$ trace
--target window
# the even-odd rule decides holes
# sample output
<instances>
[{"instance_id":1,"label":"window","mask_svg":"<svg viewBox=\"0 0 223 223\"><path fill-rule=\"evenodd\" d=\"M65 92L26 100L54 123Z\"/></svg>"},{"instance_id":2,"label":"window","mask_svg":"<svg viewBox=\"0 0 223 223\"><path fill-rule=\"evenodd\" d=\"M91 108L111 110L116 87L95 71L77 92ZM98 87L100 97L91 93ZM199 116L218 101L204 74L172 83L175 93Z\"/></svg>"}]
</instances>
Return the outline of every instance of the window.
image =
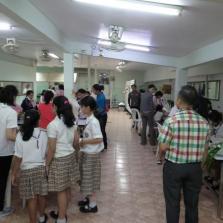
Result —
<instances>
[{"instance_id":1,"label":"window","mask_svg":"<svg viewBox=\"0 0 223 223\"><path fill-rule=\"evenodd\" d=\"M187 84L194 86L198 93L204 97L205 97L211 100L220 100L220 87L221 81L219 80L215 80L217 81L212 81L204 82L206 81L194 82L190 82Z\"/></svg>"},{"instance_id":2,"label":"window","mask_svg":"<svg viewBox=\"0 0 223 223\"><path fill-rule=\"evenodd\" d=\"M222 83L218 80L216 81L208 81L208 99L213 100L220 100L220 83Z\"/></svg>"}]
</instances>

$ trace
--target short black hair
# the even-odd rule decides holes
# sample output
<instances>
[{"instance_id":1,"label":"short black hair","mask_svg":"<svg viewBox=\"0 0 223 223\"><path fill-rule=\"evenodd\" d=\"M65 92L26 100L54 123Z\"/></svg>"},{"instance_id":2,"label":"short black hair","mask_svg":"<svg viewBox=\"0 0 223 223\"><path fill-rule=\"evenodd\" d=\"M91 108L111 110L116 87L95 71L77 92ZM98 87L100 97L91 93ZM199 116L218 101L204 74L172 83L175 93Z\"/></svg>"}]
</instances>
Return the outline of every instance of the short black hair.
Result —
<instances>
[{"instance_id":1,"label":"short black hair","mask_svg":"<svg viewBox=\"0 0 223 223\"><path fill-rule=\"evenodd\" d=\"M149 86L148 84L148 89L153 88L157 89L156 88L154 84L150 84Z\"/></svg>"},{"instance_id":2,"label":"short black hair","mask_svg":"<svg viewBox=\"0 0 223 223\"><path fill-rule=\"evenodd\" d=\"M0 95L0 102L1 102L8 105L13 106L14 106L15 100L16 96L17 98L18 92L17 88L13 85L8 85L2 89Z\"/></svg>"},{"instance_id":3,"label":"short black hair","mask_svg":"<svg viewBox=\"0 0 223 223\"><path fill-rule=\"evenodd\" d=\"M186 85L182 87L178 94L178 97L184 102L189 105L190 105L194 106L196 102L198 95L197 91L194 87L189 85Z\"/></svg>"},{"instance_id":4,"label":"short black hair","mask_svg":"<svg viewBox=\"0 0 223 223\"><path fill-rule=\"evenodd\" d=\"M95 84L91 87L95 90L98 91L102 91L104 88L104 86L97 84Z\"/></svg>"},{"instance_id":5,"label":"short black hair","mask_svg":"<svg viewBox=\"0 0 223 223\"><path fill-rule=\"evenodd\" d=\"M77 92L77 93L86 94L88 92L84 89L79 89Z\"/></svg>"},{"instance_id":6,"label":"short black hair","mask_svg":"<svg viewBox=\"0 0 223 223\"><path fill-rule=\"evenodd\" d=\"M162 91L157 91L155 94L156 97L162 97L163 95Z\"/></svg>"},{"instance_id":7,"label":"short black hair","mask_svg":"<svg viewBox=\"0 0 223 223\"><path fill-rule=\"evenodd\" d=\"M222 122L223 119L222 114L221 112L220 114L220 112L216 110L212 110L210 114L209 115L209 119L215 123L219 123L218 124Z\"/></svg>"},{"instance_id":8,"label":"short black hair","mask_svg":"<svg viewBox=\"0 0 223 223\"><path fill-rule=\"evenodd\" d=\"M84 97L82 100L81 98L80 105L81 106L87 107L89 106L91 110L91 111L95 111L97 107L97 104L95 100L92 96L88 96Z\"/></svg>"},{"instance_id":9,"label":"short black hair","mask_svg":"<svg viewBox=\"0 0 223 223\"><path fill-rule=\"evenodd\" d=\"M64 90L64 85L63 84L59 84L58 86L59 90Z\"/></svg>"},{"instance_id":10,"label":"short black hair","mask_svg":"<svg viewBox=\"0 0 223 223\"><path fill-rule=\"evenodd\" d=\"M136 84L132 84L131 87L135 87L136 88L137 87Z\"/></svg>"},{"instance_id":11,"label":"short black hair","mask_svg":"<svg viewBox=\"0 0 223 223\"><path fill-rule=\"evenodd\" d=\"M33 90L29 90L26 92L26 96L28 96L35 93L34 92Z\"/></svg>"}]
</instances>

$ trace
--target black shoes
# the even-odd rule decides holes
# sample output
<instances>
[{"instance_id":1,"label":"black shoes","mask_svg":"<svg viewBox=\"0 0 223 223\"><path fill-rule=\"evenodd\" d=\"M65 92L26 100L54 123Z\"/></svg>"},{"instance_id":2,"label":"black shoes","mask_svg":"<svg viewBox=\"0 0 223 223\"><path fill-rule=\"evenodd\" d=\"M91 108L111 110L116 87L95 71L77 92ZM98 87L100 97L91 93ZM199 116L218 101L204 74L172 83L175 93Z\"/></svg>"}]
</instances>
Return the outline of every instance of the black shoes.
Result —
<instances>
[{"instance_id":1,"label":"black shoes","mask_svg":"<svg viewBox=\"0 0 223 223\"><path fill-rule=\"evenodd\" d=\"M58 213L54 211L50 211L49 213L50 217L56 220L57 218L58 220Z\"/></svg>"},{"instance_id":2,"label":"black shoes","mask_svg":"<svg viewBox=\"0 0 223 223\"><path fill-rule=\"evenodd\" d=\"M87 197L83 200L78 202L78 206L81 207L86 206L84 205L89 205L89 198Z\"/></svg>"},{"instance_id":3,"label":"black shoes","mask_svg":"<svg viewBox=\"0 0 223 223\"><path fill-rule=\"evenodd\" d=\"M49 214L52 219L57 220L58 218L58 213L54 211L50 211ZM67 222L67 216L65 217L66 219Z\"/></svg>"},{"instance_id":4,"label":"black shoes","mask_svg":"<svg viewBox=\"0 0 223 223\"><path fill-rule=\"evenodd\" d=\"M93 207L93 208L89 206L91 205L86 205L81 207L80 208L80 212L85 213L97 213L98 211L98 210L97 206Z\"/></svg>"}]
</instances>

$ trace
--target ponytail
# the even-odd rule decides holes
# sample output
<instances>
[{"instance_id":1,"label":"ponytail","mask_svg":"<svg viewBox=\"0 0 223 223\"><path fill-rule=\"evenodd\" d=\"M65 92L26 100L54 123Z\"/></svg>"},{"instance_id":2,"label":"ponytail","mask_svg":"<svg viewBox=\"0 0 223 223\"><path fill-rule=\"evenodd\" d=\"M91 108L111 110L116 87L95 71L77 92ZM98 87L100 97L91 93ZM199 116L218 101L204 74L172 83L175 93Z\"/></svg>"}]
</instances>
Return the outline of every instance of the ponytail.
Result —
<instances>
[{"instance_id":1,"label":"ponytail","mask_svg":"<svg viewBox=\"0 0 223 223\"><path fill-rule=\"evenodd\" d=\"M62 119L65 125L69 128L73 127L74 125L75 118L73 112L72 107L67 98L63 96L59 96L54 98L53 103L56 107L57 116Z\"/></svg>"},{"instance_id":2,"label":"ponytail","mask_svg":"<svg viewBox=\"0 0 223 223\"><path fill-rule=\"evenodd\" d=\"M34 128L38 126L38 124L40 116L38 111L33 109L25 112L24 121L23 125L21 127L20 131L22 135L22 139L25 141L28 141L33 136Z\"/></svg>"}]
</instances>

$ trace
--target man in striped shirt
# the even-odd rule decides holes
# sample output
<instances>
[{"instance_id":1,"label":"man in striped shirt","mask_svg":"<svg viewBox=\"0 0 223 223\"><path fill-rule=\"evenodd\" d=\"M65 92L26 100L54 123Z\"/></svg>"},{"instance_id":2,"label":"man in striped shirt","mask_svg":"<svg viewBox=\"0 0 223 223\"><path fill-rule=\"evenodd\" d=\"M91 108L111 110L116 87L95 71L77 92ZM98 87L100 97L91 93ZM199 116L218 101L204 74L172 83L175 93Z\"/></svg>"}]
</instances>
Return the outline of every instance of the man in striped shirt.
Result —
<instances>
[{"instance_id":1,"label":"man in striped shirt","mask_svg":"<svg viewBox=\"0 0 223 223\"><path fill-rule=\"evenodd\" d=\"M193 106L197 98L197 93L195 88L191 86L183 86L179 93L176 104L179 110L175 115L167 119L164 124L159 135L160 151L161 155L165 153L165 162L163 172L163 184L166 208L167 223L179 223L180 206L181 190L183 190L185 207L185 223L198 223L198 205L199 195L202 183L202 174L201 163L207 148L206 144L209 127L207 121L194 111L193 110Z\"/></svg>"}]
</instances>

